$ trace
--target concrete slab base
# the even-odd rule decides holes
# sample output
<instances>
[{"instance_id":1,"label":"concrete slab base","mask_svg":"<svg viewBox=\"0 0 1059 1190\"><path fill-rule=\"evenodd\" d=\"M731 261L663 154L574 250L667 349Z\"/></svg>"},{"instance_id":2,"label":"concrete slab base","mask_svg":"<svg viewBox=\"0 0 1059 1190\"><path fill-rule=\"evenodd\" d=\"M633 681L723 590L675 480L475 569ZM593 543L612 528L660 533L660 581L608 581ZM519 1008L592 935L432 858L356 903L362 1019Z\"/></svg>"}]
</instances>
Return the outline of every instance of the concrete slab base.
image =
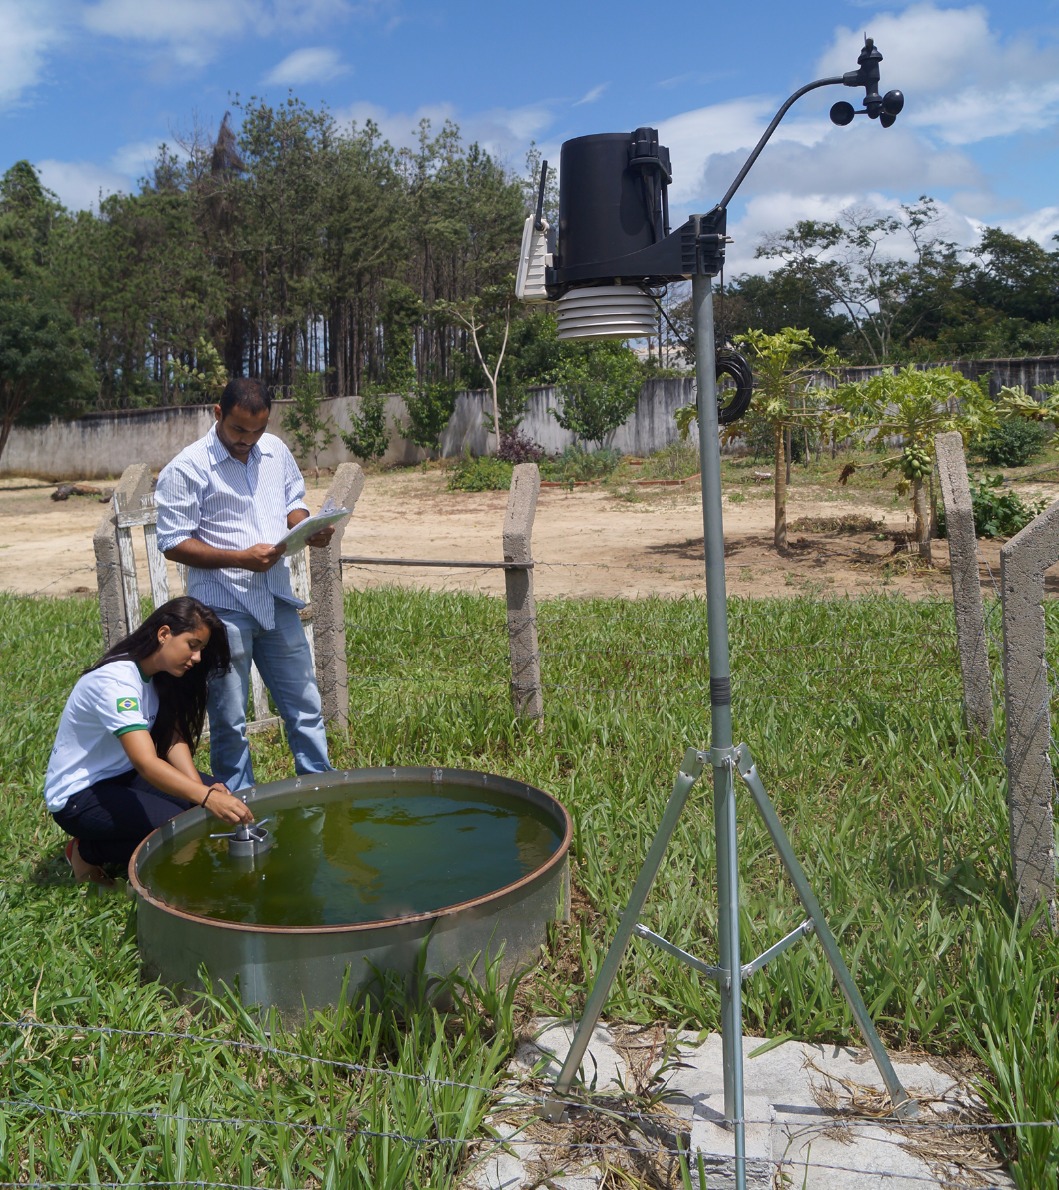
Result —
<instances>
[{"instance_id":1,"label":"concrete slab base","mask_svg":"<svg viewBox=\"0 0 1059 1190\"><path fill-rule=\"evenodd\" d=\"M481 1149L461 1186L463 1190L589 1190L621 1184L683 1187L687 1180L699 1190L735 1190L734 1129L724 1118L722 1038L713 1034L700 1044L697 1036L598 1024L583 1061L577 1093L569 1095L562 1118L552 1123L540 1117L573 1039L575 1023L541 1019L516 1053L505 1095L491 1122L503 1144ZM818 1190L856 1190L884 1186L889 1190L1013 1187L1013 1183L991 1152L980 1124L991 1122L980 1101L960 1076L918 1056L890 1055L899 1079L920 1108L916 1121L897 1121L878 1071L867 1050L787 1041L773 1046L758 1038L744 1038L745 1181L751 1190L806 1186Z\"/></svg>"}]
</instances>

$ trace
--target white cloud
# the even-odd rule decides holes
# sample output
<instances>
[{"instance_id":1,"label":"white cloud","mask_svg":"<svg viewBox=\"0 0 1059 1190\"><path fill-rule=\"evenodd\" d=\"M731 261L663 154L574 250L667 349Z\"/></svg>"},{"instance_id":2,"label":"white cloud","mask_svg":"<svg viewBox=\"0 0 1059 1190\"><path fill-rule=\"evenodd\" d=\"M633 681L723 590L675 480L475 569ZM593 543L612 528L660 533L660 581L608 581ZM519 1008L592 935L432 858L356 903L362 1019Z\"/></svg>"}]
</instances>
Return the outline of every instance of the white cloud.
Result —
<instances>
[{"instance_id":1,"label":"white cloud","mask_svg":"<svg viewBox=\"0 0 1059 1190\"><path fill-rule=\"evenodd\" d=\"M885 91L894 87L905 92L909 103L899 120L934 131L941 139L953 144L969 144L997 135L1038 130L1059 121L1059 45L1035 41L1025 34L1004 39L990 27L988 13L984 5L942 9L927 0L899 12L874 16L866 29L883 55L880 88ZM862 43L862 32L840 27L817 67L822 75L842 74L854 68Z\"/></svg>"},{"instance_id":2,"label":"white cloud","mask_svg":"<svg viewBox=\"0 0 1059 1190\"><path fill-rule=\"evenodd\" d=\"M354 123L361 127L370 121L378 127L381 137L397 148L414 146L418 140L418 127L421 120L429 120L434 131L439 131L447 119L456 120L456 111L452 104L444 103L432 105L424 105L410 113L391 112L380 106L369 102L358 102L336 110L334 114L338 124Z\"/></svg>"},{"instance_id":3,"label":"white cloud","mask_svg":"<svg viewBox=\"0 0 1059 1190\"><path fill-rule=\"evenodd\" d=\"M936 130L950 144L972 144L990 137L1039 132L1054 125L1059 118L1059 81L1051 81L1028 87L1021 81L1012 80L1007 85L988 92L969 90L935 100L924 113L913 113L910 123Z\"/></svg>"},{"instance_id":4,"label":"white cloud","mask_svg":"<svg viewBox=\"0 0 1059 1190\"><path fill-rule=\"evenodd\" d=\"M168 0L164 3L145 3L141 0L101 0L98 4L85 10L83 20L88 30L124 41L135 41L168 48L181 64L191 66L216 57L221 42L244 32L255 21L257 5L250 0Z\"/></svg>"},{"instance_id":5,"label":"white cloud","mask_svg":"<svg viewBox=\"0 0 1059 1190\"><path fill-rule=\"evenodd\" d=\"M596 86L591 89L580 99L575 102L574 106L579 106L594 103L599 100L609 87L609 83L604 83Z\"/></svg>"},{"instance_id":6,"label":"white cloud","mask_svg":"<svg viewBox=\"0 0 1059 1190\"><path fill-rule=\"evenodd\" d=\"M327 47L307 47L292 52L273 68L264 79L267 84L285 86L296 86L303 83L321 83L334 78L346 72L349 68L343 64L337 51Z\"/></svg>"},{"instance_id":7,"label":"white cloud","mask_svg":"<svg viewBox=\"0 0 1059 1190\"><path fill-rule=\"evenodd\" d=\"M160 141L144 141L123 145L111 156L110 165L112 170L128 179L138 181L142 178L151 176L157 159ZM166 141L172 153L182 156L180 148Z\"/></svg>"},{"instance_id":8,"label":"white cloud","mask_svg":"<svg viewBox=\"0 0 1059 1190\"><path fill-rule=\"evenodd\" d=\"M418 142L418 129L421 119L429 120L433 131L438 133L447 119L458 124L464 144L476 142L498 159L506 161L514 157L517 170L531 142L538 140L552 124L553 114L549 106L540 105L509 109L498 108L462 116L452 103L425 104L411 112L391 112L375 104L359 102L337 110L335 115L339 123L354 122L362 126L369 120L379 127L382 136L396 147L414 147Z\"/></svg>"},{"instance_id":9,"label":"white cloud","mask_svg":"<svg viewBox=\"0 0 1059 1190\"><path fill-rule=\"evenodd\" d=\"M224 42L243 35L267 37L286 32L313 32L349 15L369 15L388 9L390 0L353 6L345 0L174 0L100 0L84 10L83 21L88 30L124 41L129 40L155 46L173 56L181 66L199 66L220 56Z\"/></svg>"},{"instance_id":10,"label":"white cloud","mask_svg":"<svg viewBox=\"0 0 1059 1190\"><path fill-rule=\"evenodd\" d=\"M976 187L985 184L981 171L966 155L955 149L936 151L908 129L883 129L876 124L837 129L825 123L827 129L819 143L809 144L787 141L771 142L751 170L738 192L741 197L774 191L821 195L842 195L883 187L894 193L932 193L957 187ZM736 175L746 156L743 151L711 157L705 170L706 194L717 202Z\"/></svg>"},{"instance_id":11,"label":"white cloud","mask_svg":"<svg viewBox=\"0 0 1059 1190\"><path fill-rule=\"evenodd\" d=\"M1055 237L1059 237L1059 206L1049 206L1012 220L1005 225L1007 230L1023 238L1032 238L1052 252L1056 249Z\"/></svg>"},{"instance_id":12,"label":"white cloud","mask_svg":"<svg viewBox=\"0 0 1059 1190\"><path fill-rule=\"evenodd\" d=\"M0 110L20 101L27 91L42 80L48 51L63 39L56 12L50 4L43 2L30 6L19 0L0 0Z\"/></svg>"},{"instance_id":13,"label":"white cloud","mask_svg":"<svg viewBox=\"0 0 1059 1190\"><path fill-rule=\"evenodd\" d=\"M704 191L704 174L709 160L713 155L740 151L742 161L759 138L778 105L768 98L750 97L688 111L659 121L658 126L660 143L669 148L675 178L670 189L670 203L680 203L699 197ZM715 195L713 201L721 198L722 190Z\"/></svg>"},{"instance_id":14,"label":"white cloud","mask_svg":"<svg viewBox=\"0 0 1059 1190\"><path fill-rule=\"evenodd\" d=\"M56 194L61 202L71 210L98 209L100 193L104 196L118 192L127 192L131 189L129 177L114 170L87 162L66 162L51 160L42 160L36 164L42 183Z\"/></svg>"}]
</instances>

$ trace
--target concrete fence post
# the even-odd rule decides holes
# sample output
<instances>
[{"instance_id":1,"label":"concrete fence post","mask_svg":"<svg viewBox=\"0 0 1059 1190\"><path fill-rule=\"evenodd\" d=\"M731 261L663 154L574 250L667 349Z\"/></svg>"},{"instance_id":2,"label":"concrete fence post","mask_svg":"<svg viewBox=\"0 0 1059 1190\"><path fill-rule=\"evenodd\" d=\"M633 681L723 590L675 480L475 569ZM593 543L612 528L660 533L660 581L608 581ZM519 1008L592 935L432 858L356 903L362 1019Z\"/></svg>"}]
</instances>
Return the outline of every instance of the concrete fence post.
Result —
<instances>
[{"instance_id":1,"label":"concrete fence post","mask_svg":"<svg viewBox=\"0 0 1059 1190\"><path fill-rule=\"evenodd\" d=\"M964 715L967 726L983 737L988 736L994 725L994 713L972 503L962 437L957 431L935 436L935 456L946 520L955 621L963 687Z\"/></svg>"},{"instance_id":2,"label":"concrete fence post","mask_svg":"<svg viewBox=\"0 0 1059 1190\"><path fill-rule=\"evenodd\" d=\"M1059 560L1059 502L1055 503L1001 548L1001 576L1003 615L1003 659L1007 742L1008 802L1012 861L1022 918L1034 913L1042 903L1047 906L1047 925L1056 928L1052 766L1049 759L1051 691L1045 657L1044 572Z\"/></svg>"},{"instance_id":3,"label":"concrete fence post","mask_svg":"<svg viewBox=\"0 0 1059 1190\"><path fill-rule=\"evenodd\" d=\"M113 494L109 511L104 515L93 537L104 651L131 631L124 593L122 556L119 547L116 518L119 513L139 508L142 499L151 492L153 482L151 469L147 463L134 463L125 469ZM135 571L126 578L135 582Z\"/></svg>"},{"instance_id":4,"label":"concrete fence post","mask_svg":"<svg viewBox=\"0 0 1059 1190\"><path fill-rule=\"evenodd\" d=\"M348 677L341 559L341 546L348 518L338 524L328 545L325 549L309 548L311 601L314 633L316 671L325 722L346 733L349 719ZM325 500L336 507L345 507L352 512L364 486L365 476L359 465L346 462L337 468Z\"/></svg>"},{"instance_id":5,"label":"concrete fence post","mask_svg":"<svg viewBox=\"0 0 1059 1190\"><path fill-rule=\"evenodd\" d=\"M536 463L522 463L513 469L503 535L503 555L506 563L521 563L520 567L505 569L509 648L511 668L511 692L514 709L519 717L542 720L543 708L532 562L531 537L540 487L540 474Z\"/></svg>"}]
</instances>

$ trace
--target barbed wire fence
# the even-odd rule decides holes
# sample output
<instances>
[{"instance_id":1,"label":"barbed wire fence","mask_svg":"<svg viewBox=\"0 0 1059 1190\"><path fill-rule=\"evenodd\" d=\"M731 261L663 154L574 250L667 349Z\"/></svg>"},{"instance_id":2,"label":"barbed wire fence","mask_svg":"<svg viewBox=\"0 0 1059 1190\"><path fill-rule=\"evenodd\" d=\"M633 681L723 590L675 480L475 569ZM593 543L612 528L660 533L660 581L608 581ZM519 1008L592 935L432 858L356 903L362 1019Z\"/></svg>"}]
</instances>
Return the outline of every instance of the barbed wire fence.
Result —
<instances>
[{"instance_id":1,"label":"barbed wire fence","mask_svg":"<svg viewBox=\"0 0 1059 1190\"><path fill-rule=\"evenodd\" d=\"M498 1153L570 1153L627 1159L643 1154L644 1141L623 1143L613 1139L578 1141L579 1130L571 1125L565 1135L532 1135L519 1129L494 1139L429 1137L384 1134L409 1145L461 1145L478 1166ZM889 672L884 666L860 663L851 653L854 640L828 634L810 644L768 647L769 655L812 656L814 673L825 681L828 675L856 673L868 682ZM580 1099L570 1105L575 1112L618 1120L624 1132L633 1132L648 1127L656 1152L675 1163L687 1159L687 1151L677 1144L658 1141L659 1130L675 1128L672 1116L616 1106L611 1100L600 1106ZM684 652L646 647L627 653L628 660L663 662L665 676L683 672L683 684L667 686L668 693L709 698L708 676L702 666L705 648L705 635L700 648L689 647ZM927 1124L901 1123L895 1144L906 1144L919 1128L946 1131L956 1140L1019 1128L1055 1128L1055 1120L1029 1120L1014 1122L940 1123L934 1117ZM586 692L583 685L548 680L547 674L571 671L570 659L593 654L593 649L553 647L545 637L538 654L546 676L540 687L545 696ZM63 1114L75 1120L95 1118L99 1113L39 1102L14 1086L0 1103L0 1112L19 1114ZM996 597L985 614L979 640L993 660L1003 656L1002 579L990 571L989 576ZM147 1109L127 1113L141 1119L212 1123L236 1127L249 1123L281 1130L311 1127L290 1120L224 1118L193 1120L174 1112ZM532 1112L549 1097L532 1078L506 1085L500 1104L504 1107L520 1107ZM193 1185L241 1188L237 1182L79 1182L49 1181L0 1184L69 1187L84 1185ZM654 697L650 690L634 691L618 682L593 686L591 693L628 706L640 697ZM951 1185L981 1186L994 1184L995 1164L970 1162L959 1171L966 1181L950 1181ZM924 642L926 659L941 664L953 664L955 640L938 639ZM480 576L455 566L446 581L446 590L480 591ZM384 1067L353 1067L357 1072L384 1080L421 1077L425 1086L430 1082L429 1076L413 1076ZM73 1028L39 1021L0 1022L0 1029L21 1031ZM296 1059L308 1067L331 1061L312 1054L296 1054L264 1046L263 1054ZM73 569L50 580L38 590L41 595L68 579L83 574L95 577L97 572L89 567ZM821 1167L851 1175L887 1177L885 1170L870 1171L851 1164ZM417 682L451 686L461 681L461 674L417 675ZM79 1033L101 1037L141 1035L133 1031L75 1026ZM990 698L994 703L1002 697L1004 684L995 664L989 670ZM357 678L355 664L352 684L366 689L388 683L391 679ZM862 1120L846 1117L842 1125L854 1129L878 1126L878 1119ZM498 651L496 677L498 691L510 680ZM371 626L346 620L345 631L370 633ZM788 1176L800 1176L803 1167L794 1158L785 1163ZM171 1040L201 1041L192 1034L158 1033ZM495 1098L497 1088L468 1085L469 1089ZM481 674L477 673L467 679L468 689L480 689ZM368 561L351 564L364 572L379 568ZM1051 689L1056 689L1056 672L1048 666ZM365 1135L364 1130L344 1129L346 1136ZM920 1180L926 1185L937 1185L935 1178L924 1175ZM452 642L466 641L462 633L451 633ZM837 703L844 697L836 688L832 696ZM651 627L656 629L658 612L654 608ZM556 568L579 565L575 563L553 563ZM996 755L1003 757L1004 749L995 743ZM355 660L357 644L353 645L349 653ZM1048 748L1055 748L1049 733ZM319 1132L323 1127L315 1123L312 1128ZM537 562L538 570L549 565ZM1054 794L1054 780L1049 791Z\"/></svg>"},{"instance_id":2,"label":"barbed wire fence","mask_svg":"<svg viewBox=\"0 0 1059 1190\"><path fill-rule=\"evenodd\" d=\"M0 1112L12 1127L19 1119L60 1119L70 1124L124 1122L155 1128L166 1124L226 1129L271 1129L278 1133L361 1142L392 1140L420 1149L459 1149L468 1169L461 1186L493 1186L486 1171L490 1163L510 1156L526 1166L540 1161L558 1171L565 1162L635 1164L649 1158L658 1174L691 1166L687 1121L661 1105L638 1107L634 1096L588 1095L563 1101L572 1118L561 1124L538 1124L545 1106L556 1101L537 1077L508 1078L500 1088L323 1057L254 1041L238 1040L184 1031L142 1030L24 1020L0 1021L0 1045L9 1057L34 1034L47 1038L68 1034L105 1061L107 1045L160 1041L248 1052L264 1060L293 1061L308 1071L321 1068L355 1078L416 1085L426 1098L442 1087L466 1091L496 1103L493 1125L486 1134L473 1136L415 1135L366 1127L362 1120L346 1125L326 1123L327 1107L343 1113L343 1105L328 1104L310 1120L224 1114L194 1114L179 1108L150 1106L122 1108L69 1107L21 1093L17 1080L0 1097ZM994 1187L1000 1167L981 1142L998 1131L1051 1126L1050 1121L998 1124L981 1120L966 1110L966 1103L957 1098L934 1102L949 1112L948 1121L935 1114L912 1121L839 1112L831 1127L848 1137L870 1132L875 1143L923 1155L941 1148L944 1158L926 1158L921 1175L902 1167L900 1183L939 1186L939 1173L926 1167L944 1165L946 1187ZM84 1186L197 1186L214 1190L269 1190L267 1181L247 1183L200 1179L123 1181L30 1179L0 1183L0 1187L52 1187L56 1190ZM811 1163L813 1171L888 1179L893 1170L833 1161ZM808 1171L807 1160L793 1155L774 1161L778 1176L799 1177ZM749 1114L747 1126L774 1126L776 1120ZM939 1135L960 1148L957 1160L938 1143ZM280 1076L284 1068L277 1063L269 1074ZM885 1124L889 1134L879 1137L880 1124ZM678 1180L643 1184L680 1184ZM355 1083L343 1086L355 1094Z\"/></svg>"}]
</instances>

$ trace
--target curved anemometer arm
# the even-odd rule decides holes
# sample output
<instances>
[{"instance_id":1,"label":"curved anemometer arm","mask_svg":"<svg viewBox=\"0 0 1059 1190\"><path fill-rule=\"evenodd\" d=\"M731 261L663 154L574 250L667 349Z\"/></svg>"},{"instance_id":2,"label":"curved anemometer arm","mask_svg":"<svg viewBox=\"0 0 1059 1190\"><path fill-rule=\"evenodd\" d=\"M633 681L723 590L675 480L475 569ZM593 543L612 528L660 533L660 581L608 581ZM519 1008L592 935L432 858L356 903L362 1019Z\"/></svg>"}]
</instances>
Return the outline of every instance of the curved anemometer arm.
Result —
<instances>
[{"instance_id":1,"label":"curved anemometer arm","mask_svg":"<svg viewBox=\"0 0 1059 1190\"><path fill-rule=\"evenodd\" d=\"M878 92L879 66L882 56L871 38L866 38L858 60L858 69L838 76L821 79L808 84L795 91L779 109L734 180L711 214L723 212L788 110L801 97L812 90L829 85L861 86L865 88L864 107L859 114L866 114L872 119L879 118L883 127L890 127L903 107L904 97L900 91L893 90L881 97ZM832 106L830 117L834 124L843 125L850 123L858 112L848 102L842 101Z\"/></svg>"}]
</instances>

